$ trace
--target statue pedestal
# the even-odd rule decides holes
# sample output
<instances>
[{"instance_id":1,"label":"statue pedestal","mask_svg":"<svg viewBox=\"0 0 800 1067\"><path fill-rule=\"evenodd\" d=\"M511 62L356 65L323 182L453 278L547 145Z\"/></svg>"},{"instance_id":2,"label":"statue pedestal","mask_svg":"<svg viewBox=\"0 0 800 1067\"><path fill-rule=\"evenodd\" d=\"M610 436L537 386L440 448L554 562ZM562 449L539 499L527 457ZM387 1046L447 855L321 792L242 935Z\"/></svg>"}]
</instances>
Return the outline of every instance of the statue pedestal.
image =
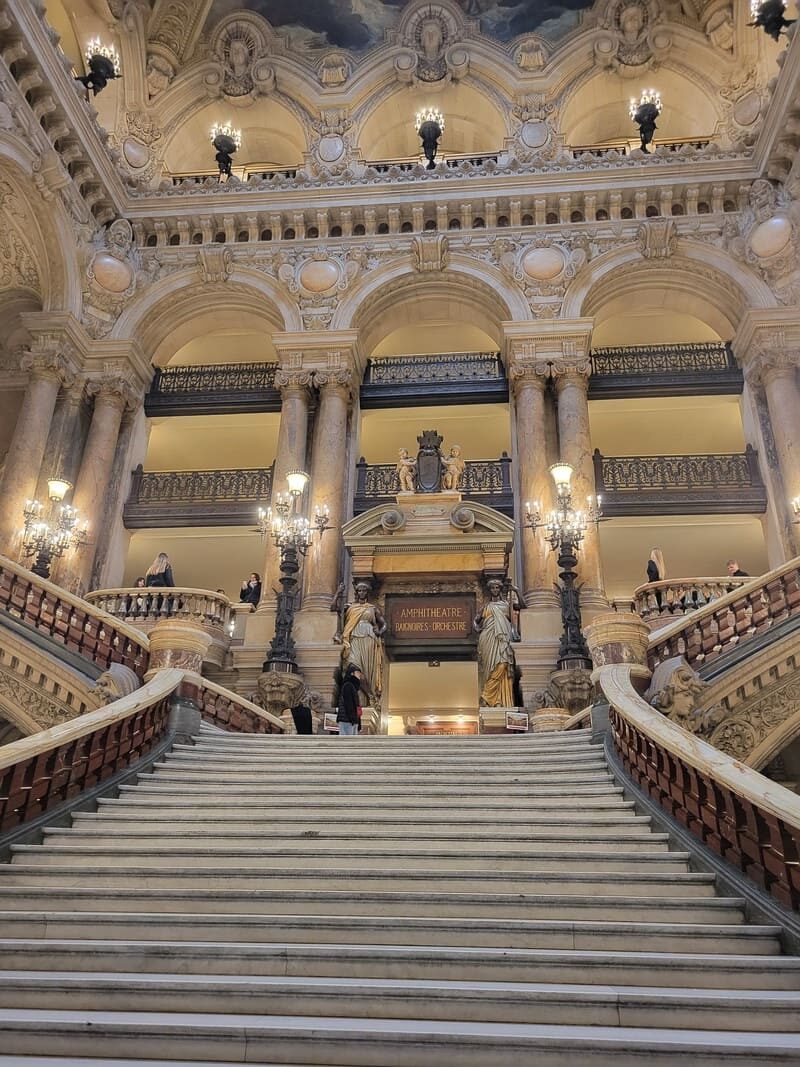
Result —
<instances>
[{"instance_id":1,"label":"statue pedestal","mask_svg":"<svg viewBox=\"0 0 800 1067\"><path fill-rule=\"evenodd\" d=\"M461 491L440 491L433 493L399 492L396 496L396 500L405 517L405 531L409 534L419 534L441 530L443 520L447 525L452 510L463 501Z\"/></svg>"}]
</instances>

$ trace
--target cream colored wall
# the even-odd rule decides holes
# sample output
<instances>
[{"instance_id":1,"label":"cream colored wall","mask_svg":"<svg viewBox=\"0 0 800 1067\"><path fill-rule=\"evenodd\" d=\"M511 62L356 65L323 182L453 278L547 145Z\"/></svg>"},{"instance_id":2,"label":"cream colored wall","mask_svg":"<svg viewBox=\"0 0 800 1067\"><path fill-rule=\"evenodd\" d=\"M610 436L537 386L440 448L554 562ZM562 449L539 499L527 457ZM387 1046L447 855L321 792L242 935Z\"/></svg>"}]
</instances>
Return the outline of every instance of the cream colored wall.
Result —
<instances>
[{"instance_id":1,"label":"cream colored wall","mask_svg":"<svg viewBox=\"0 0 800 1067\"><path fill-rule=\"evenodd\" d=\"M630 597L634 589L646 581L646 565L651 550L655 547L662 548L668 577L711 577L725 575L728 558L737 558L743 570L755 576L769 569L761 519L755 516L697 515L693 516L675 516L616 518L603 521L600 526L601 554L606 592L610 599L623 600Z\"/></svg>"},{"instance_id":2,"label":"cream colored wall","mask_svg":"<svg viewBox=\"0 0 800 1067\"><path fill-rule=\"evenodd\" d=\"M227 330L197 336L179 349L169 361L169 366L228 364L258 362L273 362L277 360L277 354L269 334L246 331Z\"/></svg>"},{"instance_id":3,"label":"cream colored wall","mask_svg":"<svg viewBox=\"0 0 800 1067\"><path fill-rule=\"evenodd\" d=\"M490 335L474 325L448 322L419 325L408 325L392 331L373 349L372 357L376 358L399 355L422 354L441 354L465 352L496 352L497 347Z\"/></svg>"},{"instance_id":4,"label":"cream colored wall","mask_svg":"<svg viewBox=\"0 0 800 1067\"><path fill-rule=\"evenodd\" d=\"M613 315L597 323L592 333L592 348L623 346L713 342L720 340L719 334L707 323L692 315L670 311L661 311L645 306L631 306L621 315Z\"/></svg>"},{"instance_id":5,"label":"cream colored wall","mask_svg":"<svg viewBox=\"0 0 800 1067\"><path fill-rule=\"evenodd\" d=\"M176 584L180 586L215 590L222 587L231 599L238 599L241 581L252 572L262 573L266 549L258 534L246 527L228 528L201 527L161 530L141 530L133 532L130 539L122 584L129 587L139 575L143 575L157 554L163 551L167 553L171 561Z\"/></svg>"},{"instance_id":6,"label":"cream colored wall","mask_svg":"<svg viewBox=\"0 0 800 1067\"><path fill-rule=\"evenodd\" d=\"M484 404L475 406L435 407L424 407L388 410L368 410L362 412L359 451L370 463L387 463L396 461L399 448L406 447L412 455L418 450L417 437L424 429L436 429L444 438L443 448L460 443L464 460L497 459L503 451L510 452L510 420L507 406L503 404Z\"/></svg>"},{"instance_id":7,"label":"cream colored wall","mask_svg":"<svg viewBox=\"0 0 800 1067\"><path fill-rule=\"evenodd\" d=\"M476 708L478 703L478 687L477 664L473 662L441 662L439 667L432 667L424 662L393 662L389 664L388 703L390 714L409 710L445 713L450 709ZM435 652L431 652L431 658L435 660Z\"/></svg>"},{"instance_id":8,"label":"cream colored wall","mask_svg":"<svg viewBox=\"0 0 800 1067\"><path fill-rule=\"evenodd\" d=\"M739 396L707 396L703 397L671 397L590 401L589 405L592 446L605 455L614 456L744 452L745 441Z\"/></svg>"},{"instance_id":9,"label":"cream colored wall","mask_svg":"<svg viewBox=\"0 0 800 1067\"><path fill-rule=\"evenodd\" d=\"M151 471L220 469L269 467L275 458L280 417L278 413L253 413L255 414L156 418L150 420L150 432L145 469Z\"/></svg>"}]
</instances>

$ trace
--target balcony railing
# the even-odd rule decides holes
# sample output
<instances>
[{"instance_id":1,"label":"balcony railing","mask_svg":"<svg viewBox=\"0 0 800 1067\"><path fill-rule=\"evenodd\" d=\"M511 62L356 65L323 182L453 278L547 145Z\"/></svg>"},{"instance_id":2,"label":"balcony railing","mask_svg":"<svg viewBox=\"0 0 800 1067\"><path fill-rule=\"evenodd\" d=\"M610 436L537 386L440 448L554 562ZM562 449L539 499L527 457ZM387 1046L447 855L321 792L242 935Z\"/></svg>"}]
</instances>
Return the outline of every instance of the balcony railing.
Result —
<instances>
[{"instance_id":1,"label":"balcony railing","mask_svg":"<svg viewBox=\"0 0 800 1067\"><path fill-rule=\"evenodd\" d=\"M678 578L643 584L634 591L632 609L642 616L652 629L656 629L676 619L687 615L719 599L753 578L726 577Z\"/></svg>"},{"instance_id":2,"label":"balcony railing","mask_svg":"<svg viewBox=\"0 0 800 1067\"><path fill-rule=\"evenodd\" d=\"M473 352L429 355L405 355L369 360L361 390L361 406L367 408L448 403L474 403L504 401L508 398L508 388L503 365L498 352Z\"/></svg>"},{"instance_id":3,"label":"balcony railing","mask_svg":"<svg viewBox=\"0 0 800 1067\"><path fill-rule=\"evenodd\" d=\"M155 527L196 526L244 526L254 524L258 504L268 504L271 496L273 468L154 472L144 472L140 464L133 473L131 491L123 511L125 526L130 529Z\"/></svg>"},{"instance_id":4,"label":"balcony railing","mask_svg":"<svg viewBox=\"0 0 800 1067\"><path fill-rule=\"evenodd\" d=\"M735 361L729 346L721 342L649 346L630 346L594 349L591 356L590 397L595 398L610 398L628 396L723 394L739 394L742 388L742 373Z\"/></svg>"},{"instance_id":5,"label":"balcony railing","mask_svg":"<svg viewBox=\"0 0 800 1067\"><path fill-rule=\"evenodd\" d=\"M596 491L603 495L603 511L607 517L639 515L699 513L763 513L766 508L766 492L760 475L757 452L750 445L742 454L723 454L605 457L596 449L593 456Z\"/></svg>"},{"instance_id":6,"label":"balcony railing","mask_svg":"<svg viewBox=\"0 0 800 1067\"><path fill-rule=\"evenodd\" d=\"M504 452L498 460L467 461L460 490L465 499L485 504L509 516L514 515L514 502L510 479L511 458ZM359 514L375 506L392 501L399 490L399 483L395 464L370 464L362 457L356 465L356 488L354 502L354 513Z\"/></svg>"},{"instance_id":7,"label":"balcony railing","mask_svg":"<svg viewBox=\"0 0 800 1067\"><path fill-rule=\"evenodd\" d=\"M150 389L145 399L145 409L148 416L164 415L244 413L280 410L280 394L274 385L277 363L252 362L195 366L176 366L156 369Z\"/></svg>"},{"instance_id":8,"label":"balcony railing","mask_svg":"<svg viewBox=\"0 0 800 1067\"><path fill-rule=\"evenodd\" d=\"M182 619L202 628L211 636L211 644L205 656L207 662L221 668L230 645L230 625L232 618L232 608L227 596L207 590L181 587L165 588L126 588L90 591L85 597L91 604L117 619L123 620L146 632L162 619Z\"/></svg>"}]
</instances>

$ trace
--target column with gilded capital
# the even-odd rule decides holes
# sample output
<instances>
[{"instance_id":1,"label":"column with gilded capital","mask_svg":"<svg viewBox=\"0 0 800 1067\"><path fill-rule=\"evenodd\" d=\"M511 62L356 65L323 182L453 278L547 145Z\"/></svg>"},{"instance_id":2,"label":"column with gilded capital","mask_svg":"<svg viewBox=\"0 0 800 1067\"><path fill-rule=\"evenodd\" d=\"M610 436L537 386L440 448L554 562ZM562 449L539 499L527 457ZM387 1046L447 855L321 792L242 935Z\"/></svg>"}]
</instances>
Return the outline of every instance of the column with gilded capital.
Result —
<instances>
[{"instance_id":1,"label":"column with gilded capital","mask_svg":"<svg viewBox=\"0 0 800 1067\"><path fill-rule=\"evenodd\" d=\"M69 567L71 586L79 593L85 592L89 584L103 516L105 511L104 505L110 482L123 413L133 402L133 392L128 381L121 376L113 375L88 380L87 393L94 398L93 413L73 496L73 502L80 515L80 519L88 524L88 542L78 551L77 558Z\"/></svg>"},{"instance_id":2,"label":"column with gilded capital","mask_svg":"<svg viewBox=\"0 0 800 1067\"><path fill-rule=\"evenodd\" d=\"M353 373L349 368L319 370L314 372L314 384L319 389L320 397L313 446L310 511L312 519L316 508L323 509L327 507L329 515L329 527L311 548L306 559L304 579L304 608L328 611L338 583L342 524L344 515L344 497L347 474L348 417L352 391Z\"/></svg>"},{"instance_id":3,"label":"column with gilded capital","mask_svg":"<svg viewBox=\"0 0 800 1067\"><path fill-rule=\"evenodd\" d=\"M276 456L273 469L272 496L286 491L286 475L290 470L305 469L307 443L311 374L308 370L279 368L275 376L275 387L280 390L282 399ZM271 541L267 544L263 569L262 598L258 611L271 610L275 603L275 595L279 574L279 558L274 546Z\"/></svg>"},{"instance_id":4,"label":"column with gilded capital","mask_svg":"<svg viewBox=\"0 0 800 1067\"><path fill-rule=\"evenodd\" d=\"M558 405L558 424L560 459L571 465L574 471L572 480L573 500L577 508L586 508L587 496L594 496L595 490L588 403L589 358L577 357L562 357L551 364L551 371L555 382ZM606 605L604 593L597 529L589 527L580 548L578 569L585 586L581 594L583 603L590 607L602 607Z\"/></svg>"},{"instance_id":5,"label":"column with gilded capital","mask_svg":"<svg viewBox=\"0 0 800 1067\"><path fill-rule=\"evenodd\" d=\"M547 512L551 496L548 471L546 396L548 364L518 360L511 363L508 372L514 393L515 405L516 445L520 492L519 509L524 508L526 502L537 502L543 512ZM550 550L542 537L527 526L521 533L523 584L523 597L528 608L550 606L554 603L553 578L549 564Z\"/></svg>"},{"instance_id":6,"label":"column with gilded capital","mask_svg":"<svg viewBox=\"0 0 800 1067\"><path fill-rule=\"evenodd\" d=\"M0 493L0 551L9 552L16 533L22 526L22 513L26 500L34 496L59 390L64 382L72 380L73 374L70 362L58 345L45 341L36 344L23 356L22 368L29 372L29 379L11 443L7 455Z\"/></svg>"}]
</instances>

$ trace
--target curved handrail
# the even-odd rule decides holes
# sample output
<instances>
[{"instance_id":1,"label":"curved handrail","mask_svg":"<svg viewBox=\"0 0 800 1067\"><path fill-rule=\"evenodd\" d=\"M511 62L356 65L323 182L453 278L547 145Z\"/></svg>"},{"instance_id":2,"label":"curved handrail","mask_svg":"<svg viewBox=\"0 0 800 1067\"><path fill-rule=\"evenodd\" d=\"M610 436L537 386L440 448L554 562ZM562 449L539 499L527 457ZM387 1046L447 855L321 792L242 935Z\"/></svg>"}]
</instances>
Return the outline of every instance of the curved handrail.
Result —
<instances>
[{"instance_id":1,"label":"curved handrail","mask_svg":"<svg viewBox=\"0 0 800 1067\"><path fill-rule=\"evenodd\" d=\"M102 665L119 662L131 667L141 676L146 672L149 655L149 640L141 630L39 576L7 557L0 555L0 608L27 625Z\"/></svg>"},{"instance_id":2,"label":"curved handrail","mask_svg":"<svg viewBox=\"0 0 800 1067\"><path fill-rule=\"evenodd\" d=\"M611 728L614 745L630 776L669 813L709 846L788 907L800 907L800 797L732 757L684 730L651 707L632 686L632 664L613 664L598 668L594 675L611 707Z\"/></svg>"},{"instance_id":3,"label":"curved handrail","mask_svg":"<svg viewBox=\"0 0 800 1067\"><path fill-rule=\"evenodd\" d=\"M765 574L748 580L738 588L657 630L651 639L648 652L649 667L677 655L682 655L693 667L718 655L746 639L771 628L775 623L800 614L800 556Z\"/></svg>"},{"instance_id":4,"label":"curved handrail","mask_svg":"<svg viewBox=\"0 0 800 1067\"><path fill-rule=\"evenodd\" d=\"M254 725L254 720L261 720L275 726L282 732L288 731L288 727L283 721L247 699L197 674L187 672L184 679L187 683L196 685L200 691L200 703L201 713L205 712L208 718L212 717L209 713L216 708L218 701L204 701L203 696L203 691L210 693L235 706L239 711L244 713L250 725ZM271 732L259 729L250 729L254 733Z\"/></svg>"}]
</instances>

